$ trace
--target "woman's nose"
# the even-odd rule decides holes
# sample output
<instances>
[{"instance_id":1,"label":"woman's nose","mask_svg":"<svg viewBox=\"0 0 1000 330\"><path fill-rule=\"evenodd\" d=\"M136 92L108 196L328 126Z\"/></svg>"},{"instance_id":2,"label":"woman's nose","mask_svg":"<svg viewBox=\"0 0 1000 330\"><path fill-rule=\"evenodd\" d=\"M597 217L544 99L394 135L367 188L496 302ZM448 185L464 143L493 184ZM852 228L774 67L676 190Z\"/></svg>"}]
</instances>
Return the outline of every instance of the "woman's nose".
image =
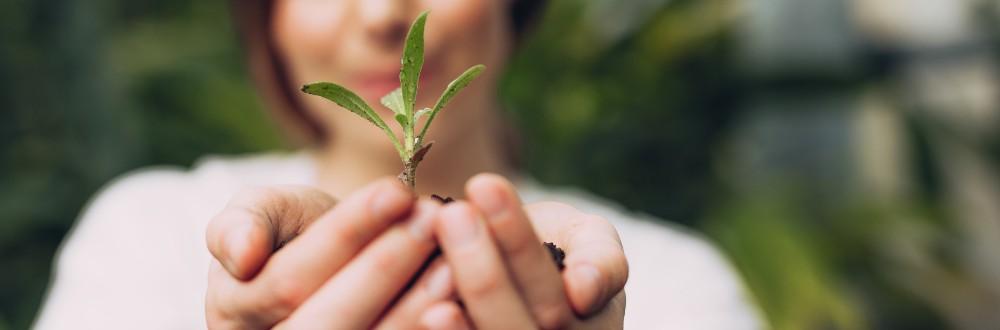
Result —
<instances>
[{"instance_id":1,"label":"woman's nose","mask_svg":"<svg viewBox=\"0 0 1000 330\"><path fill-rule=\"evenodd\" d=\"M358 2L359 8L358 13L360 22L366 36L378 43L388 47L400 46L408 28L407 24L409 17L407 17L408 9L411 1L403 0L363 0Z\"/></svg>"}]
</instances>

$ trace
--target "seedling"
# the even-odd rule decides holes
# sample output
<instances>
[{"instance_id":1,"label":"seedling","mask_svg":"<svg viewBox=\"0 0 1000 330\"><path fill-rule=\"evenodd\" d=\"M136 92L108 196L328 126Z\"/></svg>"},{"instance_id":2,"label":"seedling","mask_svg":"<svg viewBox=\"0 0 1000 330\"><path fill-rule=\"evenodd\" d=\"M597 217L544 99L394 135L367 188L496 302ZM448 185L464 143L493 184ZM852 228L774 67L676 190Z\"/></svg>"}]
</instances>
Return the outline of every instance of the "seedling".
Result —
<instances>
[{"instance_id":1,"label":"seedling","mask_svg":"<svg viewBox=\"0 0 1000 330\"><path fill-rule=\"evenodd\" d=\"M402 127L402 136L398 137L372 108L364 100L351 90L332 82L319 82L303 86L302 92L323 97L332 101L344 108L367 120L383 131L390 138L402 161L404 167L398 178L411 188L415 188L415 179L417 167L433 143L425 140L426 134L436 115L463 89L485 69L484 65L476 65L469 68L448 85L432 108L415 109L415 104L419 78L424 61L424 29L428 12L423 12L413 23L406 37L401 63L400 78L400 87L381 98L381 104L393 112L395 121ZM420 130L416 130L422 118L426 118Z\"/></svg>"},{"instance_id":2,"label":"seedling","mask_svg":"<svg viewBox=\"0 0 1000 330\"><path fill-rule=\"evenodd\" d=\"M321 82L309 84L302 87L302 92L323 97L332 101L349 111L367 120L383 131L387 135L397 151L403 163L403 169L399 176L400 180L414 190L417 167L433 144L425 140L427 131L437 114L463 89L486 68L483 64L472 66L450 83L442 93L433 107L415 110L415 103L419 78L424 61L424 29L428 12L423 12L413 23L406 37L401 62L400 79L400 87L381 98L381 104L393 112L395 121L402 127L402 138L398 137L366 102L354 92L340 85L329 82ZM552 243L544 243L560 271L564 268L563 259L566 254ZM441 197L434 195L436 199L444 204L453 200L449 197ZM422 118L427 118L419 132L416 128Z\"/></svg>"}]
</instances>

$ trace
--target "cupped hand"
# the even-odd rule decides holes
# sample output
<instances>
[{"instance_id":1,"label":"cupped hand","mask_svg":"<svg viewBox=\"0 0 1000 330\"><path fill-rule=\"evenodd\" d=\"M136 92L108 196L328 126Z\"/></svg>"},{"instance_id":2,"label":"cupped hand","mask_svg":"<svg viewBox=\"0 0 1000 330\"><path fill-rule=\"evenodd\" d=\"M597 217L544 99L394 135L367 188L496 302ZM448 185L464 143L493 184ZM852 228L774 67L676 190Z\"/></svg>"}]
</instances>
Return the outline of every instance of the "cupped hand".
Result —
<instances>
[{"instance_id":1,"label":"cupped hand","mask_svg":"<svg viewBox=\"0 0 1000 330\"><path fill-rule=\"evenodd\" d=\"M435 248L431 227L440 204L429 200L416 200L408 190L394 179L382 179L360 190L339 203L321 191L303 187L275 187L251 189L239 194L210 222L206 236L209 249L215 258L209 278L206 300L206 319L210 329L307 328L368 328L373 324L404 288Z\"/></svg>"},{"instance_id":2,"label":"cupped hand","mask_svg":"<svg viewBox=\"0 0 1000 330\"><path fill-rule=\"evenodd\" d=\"M434 228L463 307L454 300L431 301L422 314L422 324L433 329L456 329L467 328L490 329L563 329L622 329L625 301L623 288L628 276L628 267L617 231L604 219L559 203L542 203L522 206L512 185L501 177L493 175L479 175L468 182L466 189L468 202L454 202L443 207ZM566 269L560 273L540 241L552 241L566 251Z\"/></svg>"}]
</instances>

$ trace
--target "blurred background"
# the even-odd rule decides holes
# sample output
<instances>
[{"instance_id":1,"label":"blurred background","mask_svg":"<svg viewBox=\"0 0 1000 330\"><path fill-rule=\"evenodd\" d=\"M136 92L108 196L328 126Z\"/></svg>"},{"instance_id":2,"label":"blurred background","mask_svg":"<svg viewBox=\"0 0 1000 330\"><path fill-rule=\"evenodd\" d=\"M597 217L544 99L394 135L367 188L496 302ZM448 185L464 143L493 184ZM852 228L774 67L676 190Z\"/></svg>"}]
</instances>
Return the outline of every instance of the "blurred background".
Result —
<instances>
[{"instance_id":1,"label":"blurred background","mask_svg":"<svg viewBox=\"0 0 1000 330\"><path fill-rule=\"evenodd\" d=\"M502 84L503 100L525 134L526 169L544 183L578 185L629 207L704 233L727 253L769 323L776 329L997 329L1000 325L1000 19L1000 0L553 0L533 37L521 48ZM177 0L0 0L0 301L0 329L20 329L30 325L48 282L53 254L83 205L102 184L128 170L153 164L189 165L203 154L234 154L289 147L266 118L242 65L242 56L223 1Z\"/></svg>"}]
</instances>

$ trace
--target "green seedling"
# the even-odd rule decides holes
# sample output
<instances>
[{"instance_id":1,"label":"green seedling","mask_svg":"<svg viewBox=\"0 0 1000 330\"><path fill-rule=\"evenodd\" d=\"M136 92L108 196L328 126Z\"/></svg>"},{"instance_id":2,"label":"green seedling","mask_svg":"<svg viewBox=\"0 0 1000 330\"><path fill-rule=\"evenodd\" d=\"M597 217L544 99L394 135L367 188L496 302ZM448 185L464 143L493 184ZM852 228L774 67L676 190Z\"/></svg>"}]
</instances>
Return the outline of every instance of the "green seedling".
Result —
<instances>
[{"instance_id":1,"label":"green seedling","mask_svg":"<svg viewBox=\"0 0 1000 330\"><path fill-rule=\"evenodd\" d=\"M334 102L345 109L367 120L383 131L389 138L402 160L403 166L399 179L411 188L415 188L415 177L417 167L433 143L424 140L430 126L437 114L463 89L486 68L482 64L472 66L450 83L440 96L432 108L415 109L415 103L419 78L424 61L424 29L428 12L423 12L413 23L406 37L401 62L400 79L400 87L381 98L381 104L393 112L395 121L402 127L402 137L397 136L373 109L358 95L345 87L329 82L310 83L302 87L303 92L325 98ZM421 129L417 129L421 119L425 119Z\"/></svg>"},{"instance_id":2,"label":"green seedling","mask_svg":"<svg viewBox=\"0 0 1000 330\"><path fill-rule=\"evenodd\" d=\"M428 12L423 12L413 23L406 37L399 76L400 87L381 98L382 105L394 112L394 119L402 127L402 138L398 137L372 108L357 94L338 84L327 82L312 83L302 87L303 92L325 98L372 123L386 134L398 152L403 164L403 169L398 178L411 188L415 189L415 177L417 167L433 144L425 140L427 131L437 114L463 89L486 68L482 64L472 66L450 83L442 93L433 107L415 110L415 103L419 78L424 61L424 28ZM565 253L553 243L544 243L544 247L549 251L557 267L562 271ZM444 204L453 200L449 197L434 197ZM426 118L421 129L416 129L422 118Z\"/></svg>"}]
</instances>

